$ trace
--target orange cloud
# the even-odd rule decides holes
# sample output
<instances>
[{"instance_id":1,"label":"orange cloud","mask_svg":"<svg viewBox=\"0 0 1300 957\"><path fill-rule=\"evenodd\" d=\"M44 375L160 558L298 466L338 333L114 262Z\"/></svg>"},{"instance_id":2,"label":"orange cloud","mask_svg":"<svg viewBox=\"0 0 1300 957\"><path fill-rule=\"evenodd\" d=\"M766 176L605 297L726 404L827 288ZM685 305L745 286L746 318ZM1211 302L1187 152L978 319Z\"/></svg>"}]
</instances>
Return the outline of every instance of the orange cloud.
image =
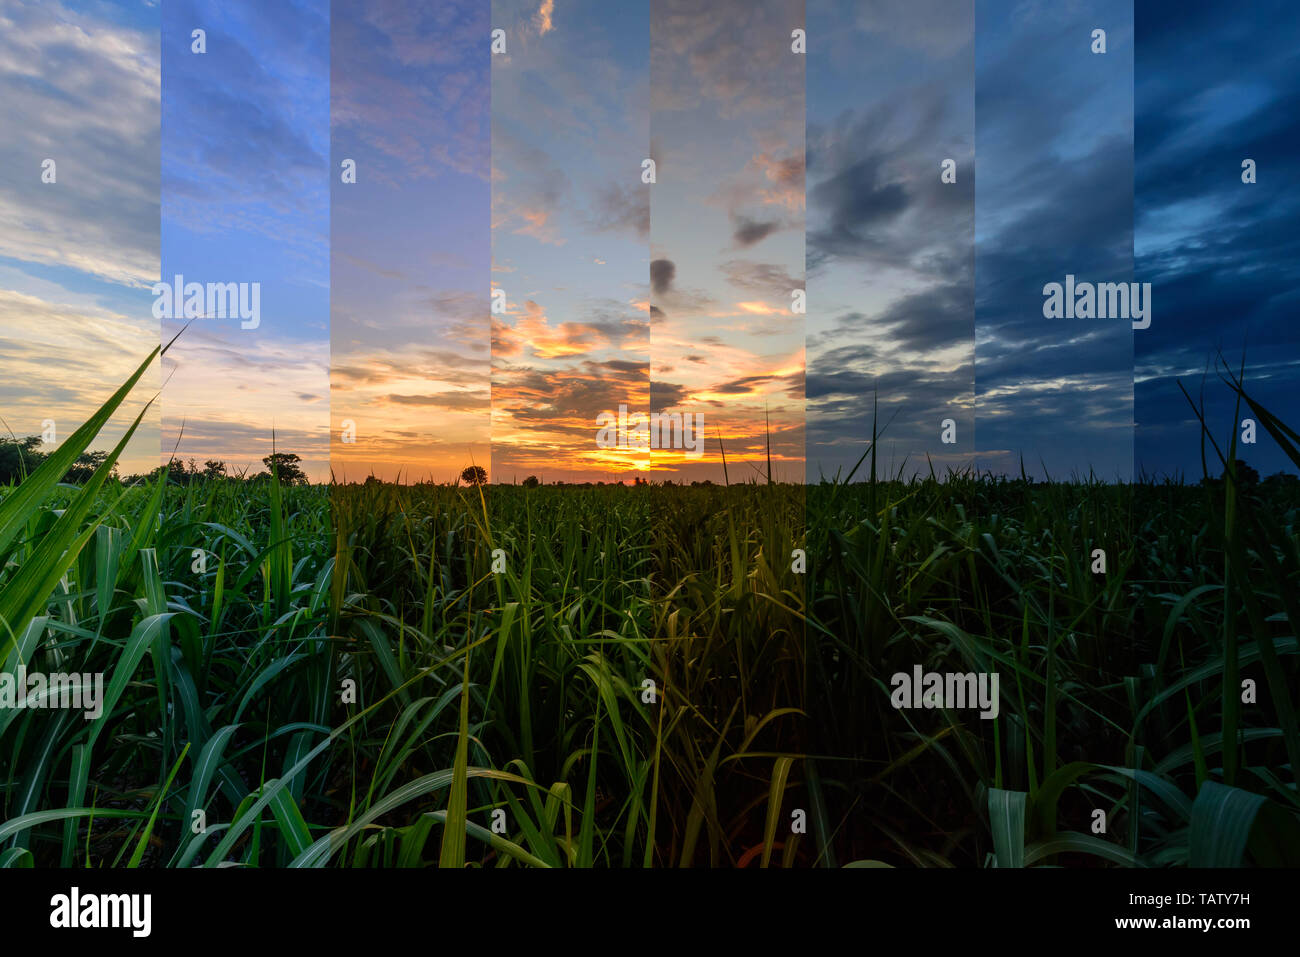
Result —
<instances>
[{"instance_id":1,"label":"orange cloud","mask_svg":"<svg viewBox=\"0 0 1300 957\"><path fill-rule=\"evenodd\" d=\"M555 5L554 0L544 0L534 18L534 22L538 30L539 35L544 35L554 29L553 20L553 14Z\"/></svg>"},{"instance_id":2,"label":"orange cloud","mask_svg":"<svg viewBox=\"0 0 1300 957\"><path fill-rule=\"evenodd\" d=\"M533 300L527 300L523 306L523 313L512 325L504 322L493 322L493 356L517 356L525 346L539 359L551 359L582 355L610 345L609 339L601 330L590 324L565 322L552 326L542 306ZM519 310L510 310L517 316Z\"/></svg>"},{"instance_id":3,"label":"orange cloud","mask_svg":"<svg viewBox=\"0 0 1300 957\"><path fill-rule=\"evenodd\" d=\"M788 310L772 306L764 302L758 301L746 301L736 303L737 308L748 314L763 315L788 314Z\"/></svg>"}]
</instances>

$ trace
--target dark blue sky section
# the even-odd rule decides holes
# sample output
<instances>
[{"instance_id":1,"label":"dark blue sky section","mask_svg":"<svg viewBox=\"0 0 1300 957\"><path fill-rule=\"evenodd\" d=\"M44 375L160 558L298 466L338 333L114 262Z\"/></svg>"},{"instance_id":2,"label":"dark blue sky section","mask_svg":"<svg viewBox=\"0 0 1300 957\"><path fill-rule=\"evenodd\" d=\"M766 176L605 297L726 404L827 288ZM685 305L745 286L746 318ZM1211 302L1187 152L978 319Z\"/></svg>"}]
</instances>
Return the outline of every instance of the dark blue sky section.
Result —
<instances>
[{"instance_id":1,"label":"dark blue sky section","mask_svg":"<svg viewBox=\"0 0 1300 957\"><path fill-rule=\"evenodd\" d=\"M1135 457L1139 470L1154 475L1182 475L1193 482L1201 477L1200 427L1177 381L1199 400L1203 387L1208 420L1220 445L1226 445L1234 426L1233 395L1213 370L1220 353L1235 372L1245 360L1248 392L1293 428L1300 427L1300 169L1300 8L1288 0L1251 0L1230 4L1183 0L1147 0L1137 5L1135 82L1136 268L1139 279L1154 283L1155 313L1151 329L1136 333L1136 410ZM1243 446L1238 454L1264 475L1296 469L1261 428L1256 446ZM1242 160L1255 160L1257 183L1242 183ZM1211 471L1221 469L1210 450Z\"/></svg>"},{"instance_id":2,"label":"dark blue sky section","mask_svg":"<svg viewBox=\"0 0 1300 957\"><path fill-rule=\"evenodd\" d=\"M1073 276L1089 282L1129 282L1132 278L1132 3L1111 0L1083 5L1015 0L982 0L976 6L976 293L975 438L979 468L1018 475L1022 458L1030 475L1063 478L1092 473L1104 480L1128 480L1132 473L1132 327L1124 319L1048 319L1043 316L1043 285ZM1107 53L1092 53L1092 31L1106 30Z\"/></svg>"}]
</instances>

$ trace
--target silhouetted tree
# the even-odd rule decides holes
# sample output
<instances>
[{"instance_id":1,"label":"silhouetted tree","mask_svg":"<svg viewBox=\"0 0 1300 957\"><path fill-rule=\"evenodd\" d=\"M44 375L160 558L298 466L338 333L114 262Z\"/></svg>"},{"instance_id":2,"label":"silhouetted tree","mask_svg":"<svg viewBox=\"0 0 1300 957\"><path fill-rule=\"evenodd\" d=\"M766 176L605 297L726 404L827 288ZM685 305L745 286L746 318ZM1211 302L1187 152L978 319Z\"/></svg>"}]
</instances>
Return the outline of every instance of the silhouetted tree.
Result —
<instances>
[{"instance_id":1,"label":"silhouetted tree","mask_svg":"<svg viewBox=\"0 0 1300 957\"><path fill-rule=\"evenodd\" d=\"M485 470L481 466L473 465L463 469L460 477L462 481L469 485L482 485L486 484L488 476Z\"/></svg>"},{"instance_id":2,"label":"silhouetted tree","mask_svg":"<svg viewBox=\"0 0 1300 957\"><path fill-rule=\"evenodd\" d=\"M21 481L23 477L34 471L45 458L45 454L38 450L43 441L40 436L30 436L17 440L5 438L0 440L0 484L7 484Z\"/></svg>"},{"instance_id":3,"label":"silhouetted tree","mask_svg":"<svg viewBox=\"0 0 1300 957\"><path fill-rule=\"evenodd\" d=\"M298 463L302 460L296 453L276 452L262 460L269 470L277 473L281 484L288 485L298 485L307 484L307 478Z\"/></svg>"},{"instance_id":4,"label":"silhouetted tree","mask_svg":"<svg viewBox=\"0 0 1300 957\"><path fill-rule=\"evenodd\" d=\"M63 482L78 483L83 483L89 480L97 469L103 465L107 458L107 451L98 451L94 452L83 452L65 474L63 478ZM114 467L111 474L116 474L116 465Z\"/></svg>"},{"instance_id":5,"label":"silhouetted tree","mask_svg":"<svg viewBox=\"0 0 1300 957\"><path fill-rule=\"evenodd\" d=\"M1239 486L1244 488L1258 486L1260 479L1258 471L1239 458L1234 460L1236 480ZM1226 468L1220 480L1226 481L1227 477Z\"/></svg>"},{"instance_id":6,"label":"silhouetted tree","mask_svg":"<svg viewBox=\"0 0 1300 957\"><path fill-rule=\"evenodd\" d=\"M1262 480L1261 487L1269 492L1294 491L1300 488L1300 477L1292 473L1278 472Z\"/></svg>"}]
</instances>

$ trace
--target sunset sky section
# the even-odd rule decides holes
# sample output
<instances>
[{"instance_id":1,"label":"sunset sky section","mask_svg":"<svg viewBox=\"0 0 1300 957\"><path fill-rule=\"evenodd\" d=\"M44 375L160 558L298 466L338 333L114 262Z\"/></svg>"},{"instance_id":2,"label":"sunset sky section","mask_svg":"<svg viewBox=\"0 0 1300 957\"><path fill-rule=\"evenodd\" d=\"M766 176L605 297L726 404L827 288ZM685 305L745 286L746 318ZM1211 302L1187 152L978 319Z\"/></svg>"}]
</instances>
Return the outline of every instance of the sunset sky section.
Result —
<instances>
[{"instance_id":1,"label":"sunset sky section","mask_svg":"<svg viewBox=\"0 0 1300 957\"><path fill-rule=\"evenodd\" d=\"M629 481L649 465L646 449L599 447L596 417L626 404L631 410L649 411L648 311L650 187L641 181L641 163L649 154L648 0L611 4L597 0L572 0L562 3L493 0L492 27L506 31L506 51L492 58L492 288L503 293L504 310L492 316L492 480L510 482L534 475L543 481Z\"/></svg>"},{"instance_id":2,"label":"sunset sky section","mask_svg":"<svg viewBox=\"0 0 1300 957\"><path fill-rule=\"evenodd\" d=\"M693 460L680 450L657 450L651 455L653 479L722 481L720 442L725 448L730 481L766 478L769 415L772 473L776 480L801 481L804 473L804 315L795 313L793 293L804 286L804 130L805 56L792 50L792 31L804 27L804 0L729 0L705 5L681 0L654 0L651 10L651 155L657 163L657 182L651 192L651 397L653 410L703 414L708 438L705 456Z\"/></svg>"},{"instance_id":3,"label":"sunset sky section","mask_svg":"<svg viewBox=\"0 0 1300 957\"><path fill-rule=\"evenodd\" d=\"M332 7L331 132L331 468L337 481L356 482L373 475L383 480L452 482L471 463L486 466L490 458L489 247L488 7L484 1L462 0L432 4L335 0ZM342 164L349 159L356 163L356 182L344 183Z\"/></svg>"}]
</instances>

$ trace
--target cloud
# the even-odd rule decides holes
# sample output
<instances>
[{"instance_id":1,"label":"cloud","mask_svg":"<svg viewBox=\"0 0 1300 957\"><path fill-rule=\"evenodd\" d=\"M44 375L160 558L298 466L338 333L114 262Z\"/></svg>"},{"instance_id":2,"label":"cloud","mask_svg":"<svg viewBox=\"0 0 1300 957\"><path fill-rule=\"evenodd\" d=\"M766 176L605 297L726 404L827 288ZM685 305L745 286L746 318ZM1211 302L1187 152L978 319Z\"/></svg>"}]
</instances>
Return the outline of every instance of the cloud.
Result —
<instances>
[{"instance_id":1,"label":"cloud","mask_svg":"<svg viewBox=\"0 0 1300 957\"><path fill-rule=\"evenodd\" d=\"M362 388L390 389L397 383L407 381L430 381L445 385L465 386L481 386L488 381L490 374L489 360L485 357L467 355L461 352L428 348L409 347L392 351L352 352L341 359L334 357L329 368L334 392Z\"/></svg>"},{"instance_id":2,"label":"cloud","mask_svg":"<svg viewBox=\"0 0 1300 957\"><path fill-rule=\"evenodd\" d=\"M489 168L488 104L490 93L479 40L488 32L487 10L480 4L448 2L421 5L388 0L334 4L327 28L334 57L330 88L330 119L335 147L365 157L360 175L395 187L415 180L435 178L449 170L486 180Z\"/></svg>"},{"instance_id":3,"label":"cloud","mask_svg":"<svg viewBox=\"0 0 1300 957\"><path fill-rule=\"evenodd\" d=\"M805 158L802 153L784 157L762 152L754 157L753 162L760 168L765 179L774 185L758 190L763 204L781 206L792 211L802 209L805 203Z\"/></svg>"},{"instance_id":4,"label":"cloud","mask_svg":"<svg viewBox=\"0 0 1300 957\"><path fill-rule=\"evenodd\" d=\"M784 101L790 94L790 79L797 64L789 50L791 25L803 23L805 0L769 0L757 4L747 0L714 0L706 5L690 0L660 0L655 7L656 30L652 32L651 58L660 79L651 92L657 108L670 109L707 101L724 119L754 112L771 115L772 104Z\"/></svg>"},{"instance_id":5,"label":"cloud","mask_svg":"<svg viewBox=\"0 0 1300 957\"><path fill-rule=\"evenodd\" d=\"M858 161L816 184L811 193L812 202L831 210L826 226L811 237L810 243L824 251L841 255L864 251L883 244L879 229L896 218L908 208L909 200L906 186L899 182L881 182L881 160L877 157L868 157Z\"/></svg>"},{"instance_id":6,"label":"cloud","mask_svg":"<svg viewBox=\"0 0 1300 957\"><path fill-rule=\"evenodd\" d=\"M489 391L482 390L478 391L465 391L443 392L414 395L394 394L387 397L386 401L397 405L429 407L451 410L485 410L490 408L491 397Z\"/></svg>"},{"instance_id":7,"label":"cloud","mask_svg":"<svg viewBox=\"0 0 1300 957\"><path fill-rule=\"evenodd\" d=\"M856 26L876 42L887 42L918 51L928 56L940 58L949 56L971 43L974 24L974 4L969 0L955 3L951 0L908 0L904 3L870 2L856 5Z\"/></svg>"},{"instance_id":8,"label":"cloud","mask_svg":"<svg viewBox=\"0 0 1300 957\"><path fill-rule=\"evenodd\" d=\"M38 265L68 267L109 282L130 287L146 287L158 278L160 69L157 36L104 21L51 0L40 4L5 4L0 10L0 130L0 170L0 256ZM56 183L41 182L42 164L46 158L56 161Z\"/></svg>"},{"instance_id":9,"label":"cloud","mask_svg":"<svg viewBox=\"0 0 1300 957\"><path fill-rule=\"evenodd\" d=\"M386 268L359 257L354 256L339 250L334 250L334 253L347 262L360 268L366 269L383 278L401 280L407 278L401 271Z\"/></svg>"},{"instance_id":10,"label":"cloud","mask_svg":"<svg viewBox=\"0 0 1300 957\"><path fill-rule=\"evenodd\" d=\"M780 228L781 224L776 221L758 221L743 215L732 215L734 227L733 239L738 247L749 247L757 244Z\"/></svg>"},{"instance_id":11,"label":"cloud","mask_svg":"<svg viewBox=\"0 0 1300 957\"><path fill-rule=\"evenodd\" d=\"M162 446L169 454L179 439L178 457L219 458L234 465L260 468L260 458L271 451L273 431L276 448L302 454L309 477L322 481L328 475L330 408L319 399L330 392L330 352L328 342L307 342L273 337L259 330L254 349L229 341L229 333L205 328L201 322L191 326L174 344L163 361L162 419Z\"/></svg>"},{"instance_id":12,"label":"cloud","mask_svg":"<svg viewBox=\"0 0 1300 957\"><path fill-rule=\"evenodd\" d=\"M493 422L493 466L497 474L543 469L553 477L590 475L592 471L635 467L635 462L624 452L600 449L596 444L596 417L602 411L616 411L620 403L644 411L648 386L648 367L645 361L581 359L558 368L539 369L526 365L500 362L494 370L492 390Z\"/></svg>"},{"instance_id":13,"label":"cloud","mask_svg":"<svg viewBox=\"0 0 1300 957\"><path fill-rule=\"evenodd\" d=\"M587 301L584 310L589 320L552 323L542 305L533 300L525 300L521 310L512 310L509 321L493 321L492 357L513 357L526 353L537 359L555 359L590 355L602 350L618 350L644 341L646 326L644 318L627 312L623 304L610 301Z\"/></svg>"},{"instance_id":14,"label":"cloud","mask_svg":"<svg viewBox=\"0 0 1300 957\"><path fill-rule=\"evenodd\" d=\"M553 20L553 16L555 4L554 0L543 0L534 19L539 36L543 36L554 29Z\"/></svg>"},{"instance_id":15,"label":"cloud","mask_svg":"<svg viewBox=\"0 0 1300 957\"><path fill-rule=\"evenodd\" d=\"M558 222L559 214L573 198L574 188L567 172L557 164L549 152L514 135L507 127L499 126L493 130L492 147L500 158L509 157L511 176L499 175L492 188L492 228L530 237L546 244L563 245L566 241Z\"/></svg>"},{"instance_id":16,"label":"cloud","mask_svg":"<svg viewBox=\"0 0 1300 957\"><path fill-rule=\"evenodd\" d=\"M947 5L943 23L899 29L916 17L907 0L880 0L837 19L825 55L810 65L806 155L808 332L807 428L808 476L849 471L875 429L887 428L882 454L911 462L911 473L927 470L926 456L970 454L974 418L974 200L972 167L975 125L974 93L968 80L974 66L972 4ZM957 184L940 183L939 157L955 157L960 171ZM958 446L941 446L938 422L952 417L958 425ZM810 30L827 31L834 3L817 8ZM874 51L868 64L859 53L866 46ZM838 91L813 98L812 89Z\"/></svg>"},{"instance_id":17,"label":"cloud","mask_svg":"<svg viewBox=\"0 0 1300 957\"><path fill-rule=\"evenodd\" d=\"M654 259L650 263L651 286L653 292L660 295L670 292L676 273L675 263L667 259Z\"/></svg>"},{"instance_id":18,"label":"cloud","mask_svg":"<svg viewBox=\"0 0 1300 957\"><path fill-rule=\"evenodd\" d=\"M1134 335L1135 467L1150 473L1200 477L1200 428L1177 384L1179 379L1200 402L1203 371L1222 353L1235 370L1244 357L1248 387L1256 399L1288 423L1300 417L1300 404L1294 384L1300 365L1300 332L1293 318L1300 303L1300 263L1295 240L1300 200L1290 186L1300 175L1300 118L1291 104L1300 79L1300 64L1290 54L1300 42L1300 29L1287 2L1259 0L1248 22L1212 5L1178 6L1159 0L1135 7L1135 34L1142 53L1135 85L1135 125L1141 132L1135 159L1135 280L1153 282L1153 326ZM1207 418L1213 424L1232 422L1234 397L1211 371L1204 387ZM1247 450L1246 458L1264 474L1295 467L1269 439ZM1240 182L1240 161L1255 158L1260 172L1256 185Z\"/></svg>"},{"instance_id":19,"label":"cloud","mask_svg":"<svg viewBox=\"0 0 1300 957\"><path fill-rule=\"evenodd\" d=\"M623 232L642 239L648 237L650 229L650 207L647 187L640 185L633 187L611 181L596 193L589 216L590 225L600 232Z\"/></svg>"},{"instance_id":20,"label":"cloud","mask_svg":"<svg viewBox=\"0 0 1300 957\"><path fill-rule=\"evenodd\" d=\"M650 382L650 402L652 410L657 411L674 408L681 405L687 397L688 393L687 388L683 385L656 378Z\"/></svg>"},{"instance_id":21,"label":"cloud","mask_svg":"<svg viewBox=\"0 0 1300 957\"><path fill-rule=\"evenodd\" d=\"M0 354L3 358L3 373L0 377L0 407L3 411L4 429L20 437L41 433L44 420L54 420L59 438L69 435L130 376L158 342L157 326L142 324L112 310L83 303L66 303L12 290L0 289ZM121 466L125 472L140 472L154 467L158 461L158 418L156 405L129 446ZM106 426L93 447L109 447L122 437L126 426L161 383L159 367L156 363L121 412Z\"/></svg>"},{"instance_id":22,"label":"cloud","mask_svg":"<svg viewBox=\"0 0 1300 957\"><path fill-rule=\"evenodd\" d=\"M981 147L977 217L976 275L978 443L986 449L1011 449L1016 456L981 462L982 467L1019 468L1015 459L1022 450L1028 467L1043 464L1056 473L1094 469L1105 478L1128 477L1132 461L1133 334L1127 322L1051 322L1041 317L1042 286L1069 273L1096 280L1129 281L1133 267L1133 191L1133 164L1131 68L1097 72L1097 57L1069 39L1077 30L1086 35L1097 16L1112 18L1107 43L1120 50L1130 41L1131 6L1116 0L1106 0L1097 10L1041 6L1034 17L1020 18L1007 7L995 10L987 26L1001 41L981 52L977 75ZM1052 77L1051 83L1025 83L1025 76Z\"/></svg>"},{"instance_id":23,"label":"cloud","mask_svg":"<svg viewBox=\"0 0 1300 957\"><path fill-rule=\"evenodd\" d=\"M169 135L163 169L164 220L168 227L202 237L241 233L275 247L278 258L299 260L323 275L328 227L328 181L321 175L329 160L330 140L327 124L318 121L330 115L330 92L323 78L329 75L329 12L312 3L214 7L185 0L171 0L162 7L162 32L167 41L187 43L192 24L203 21L207 34L207 54L170 53L166 64L168 94L162 101L162 126ZM241 148L231 149L232 138L237 138Z\"/></svg>"},{"instance_id":24,"label":"cloud","mask_svg":"<svg viewBox=\"0 0 1300 957\"><path fill-rule=\"evenodd\" d=\"M791 275L784 265L772 263L763 263L732 259L721 264L720 269L722 273L730 283L740 289L752 292L760 293L770 298L788 300L792 291L804 288L804 282L802 278L797 279Z\"/></svg>"}]
</instances>

